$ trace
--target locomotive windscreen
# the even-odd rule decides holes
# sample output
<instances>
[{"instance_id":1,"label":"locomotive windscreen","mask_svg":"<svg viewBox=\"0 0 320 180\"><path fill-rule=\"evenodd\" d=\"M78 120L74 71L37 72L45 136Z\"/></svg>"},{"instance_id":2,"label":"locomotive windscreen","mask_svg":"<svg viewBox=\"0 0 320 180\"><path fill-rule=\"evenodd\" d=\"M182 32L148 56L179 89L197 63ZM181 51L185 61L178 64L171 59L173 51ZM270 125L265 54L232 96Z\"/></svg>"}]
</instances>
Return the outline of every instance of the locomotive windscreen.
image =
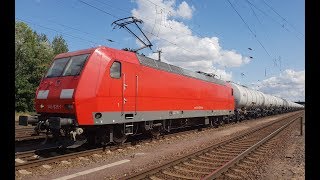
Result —
<instances>
[{"instance_id":1,"label":"locomotive windscreen","mask_svg":"<svg viewBox=\"0 0 320 180\"><path fill-rule=\"evenodd\" d=\"M54 60L46 76L48 78L52 77L71 76L75 76L79 75L89 55L90 54L84 54L80 55L62 58Z\"/></svg>"}]
</instances>

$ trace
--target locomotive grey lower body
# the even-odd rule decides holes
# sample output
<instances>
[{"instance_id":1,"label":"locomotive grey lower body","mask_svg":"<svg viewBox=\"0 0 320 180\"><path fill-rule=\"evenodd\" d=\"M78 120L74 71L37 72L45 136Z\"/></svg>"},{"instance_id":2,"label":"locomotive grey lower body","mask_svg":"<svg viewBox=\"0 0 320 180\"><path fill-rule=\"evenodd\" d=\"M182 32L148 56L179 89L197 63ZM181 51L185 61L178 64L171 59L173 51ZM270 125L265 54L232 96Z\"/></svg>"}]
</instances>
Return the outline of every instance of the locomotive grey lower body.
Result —
<instances>
[{"instance_id":1,"label":"locomotive grey lower body","mask_svg":"<svg viewBox=\"0 0 320 180\"><path fill-rule=\"evenodd\" d=\"M78 126L75 117L61 117L57 114L50 116L46 115L30 116L19 116L19 124L24 126L31 124L35 126L35 133L39 134L44 133L51 136L64 147L73 148L80 146L87 142L93 144L101 144L105 145L111 143L120 144L126 141L128 136L135 136L141 134L147 134L152 136L150 137L158 137L161 135L172 131L172 130L190 127L201 129L203 127L214 127L216 128L223 124L234 123L240 122L244 120L254 119L267 116L299 110L296 108L250 108L246 109L242 108L223 114L210 115L204 114L197 117L178 117L174 119L163 119L153 120L121 122L114 124L104 124L92 126Z\"/></svg>"}]
</instances>

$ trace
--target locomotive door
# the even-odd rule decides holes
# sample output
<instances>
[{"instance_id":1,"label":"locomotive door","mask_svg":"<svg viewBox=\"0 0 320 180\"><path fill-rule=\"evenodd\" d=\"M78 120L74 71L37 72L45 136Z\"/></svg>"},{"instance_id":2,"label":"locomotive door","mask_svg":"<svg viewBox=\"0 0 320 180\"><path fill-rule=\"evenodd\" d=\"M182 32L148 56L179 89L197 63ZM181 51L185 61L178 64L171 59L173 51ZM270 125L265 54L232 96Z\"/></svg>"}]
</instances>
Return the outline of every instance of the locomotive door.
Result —
<instances>
[{"instance_id":1,"label":"locomotive door","mask_svg":"<svg viewBox=\"0 0 320 180\"><path fill-rule=\"evenodd\" d=\"M136 111L137 98L138 84L138 76L136 76L136 66L133 64L125 62L122 62L122 74L121 72L122 78L122 115L124 114L126 119L132 119L137 112Z\"/></svg>"}]
</instances>

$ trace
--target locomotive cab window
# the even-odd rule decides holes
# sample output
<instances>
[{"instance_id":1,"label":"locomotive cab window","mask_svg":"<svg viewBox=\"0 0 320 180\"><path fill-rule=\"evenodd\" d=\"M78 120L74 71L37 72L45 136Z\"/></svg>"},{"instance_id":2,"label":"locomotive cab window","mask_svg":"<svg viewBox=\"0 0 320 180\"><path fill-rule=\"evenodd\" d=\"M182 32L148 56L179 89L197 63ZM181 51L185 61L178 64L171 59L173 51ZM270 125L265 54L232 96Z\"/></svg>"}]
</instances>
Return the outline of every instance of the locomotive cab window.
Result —
<instances>
[{"instance_id":1,"label":"locomotive cab window","mask_svg":"<svg viewBox=\"0 0 320 180\"><path fill-rule=\"evenodd\" d=\"M50 78L51 77L59 77L62 73L69 59L70 58L60 58L62 59L58 59L54 60L54 61L47 74L46 77Z\"/></svg>"},{"instance_id":2,"label":"locomotive cab window","mask_svg":"<svg viewBox=\"0 0 320 180\"><path fill-rule=\"evenodd\" d=\"M110 76L113 78L120 78L121 76L121 63L117 61L113 62L113 63L110 69Z\"/></svg>"},{"instance_id":3,"label":"locomotive cab window","mask_svg":"<svg viewBox=\"0 0 320 180\"><path fill-rule=\"evenodd\" d=\"M82 54L84 55L79 55L68 57L57 59L54 60L46 76L48 78L54 77L69 76L76 76L80 74L83 68L85 63L88 58L89 54Z\"/></svg>"},{"instance_id":4,"label":"locomotive cab window","mask_svg":"<svg viewBox=\"0 0 320 180\"><path fill-rule=\"evenodd\" d=\"M63 74L63 76L75 76L79 75L83 67L85 62L86 62L87 58L89 55L90 54L85 54L83 55L75 56L71 57Z\"/></svg>"}]
</instances>

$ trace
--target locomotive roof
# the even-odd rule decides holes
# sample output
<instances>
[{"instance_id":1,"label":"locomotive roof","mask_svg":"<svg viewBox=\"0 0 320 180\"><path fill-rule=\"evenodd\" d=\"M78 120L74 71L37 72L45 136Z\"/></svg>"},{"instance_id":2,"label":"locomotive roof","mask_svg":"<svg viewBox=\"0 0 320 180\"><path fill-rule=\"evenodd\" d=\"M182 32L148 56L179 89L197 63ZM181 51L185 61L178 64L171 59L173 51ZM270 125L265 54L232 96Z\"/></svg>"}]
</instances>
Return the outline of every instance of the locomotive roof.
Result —
<instances>
[{"instance_id":1,"label":"locomotive roof","mask_svg":"<svg viewBox=\"0 0 320 180\"><path fill-rule=\"evenodd\" d=\"M83 54L86 54L91 53L97 49L98 48L100 47L96 47L94 48L93 48L81 50L71 52L61 53L63 54L58 54L54 59L58 58L62 58L72 56Z\"/></svg>"},{"instance_id":2,"label":"locomotive roof","mask_svg":"<svg viewBox=\"0 0 320 180\"><path fill-rule=\"evenodd\" d=\"M212 76L207 75L202 73L203 72L195 72L176 66L157 60L147 57L143 55L136 54L140 63L143 65L157 69L162 70L173 73L181 75L198 79L206 81L211 82L222 85L225 85L226 83L225 81L215 78Z\"/></svg>"},{"instance_id":3,"label":"locomotive roof","mask_svg":"<svg viewBox=\"0 0 320 180\"><path fill-rule=\"evenodd\" d=\"M206 81L211 82L222 85L225 85L226 83L225 81L215 78L202 72L195 72L176 66L160 61L135 53L137 56L138 61L139 60L140 64L153 68L181 75ZM64 53L58 55L54 58L60 58L90 53L94 52L96 49L101 48L106 48L118 51L130 52L131 51L120 50L103 46L100 46L92 48L76 51Z\"/></svg>"}]
</instances>

